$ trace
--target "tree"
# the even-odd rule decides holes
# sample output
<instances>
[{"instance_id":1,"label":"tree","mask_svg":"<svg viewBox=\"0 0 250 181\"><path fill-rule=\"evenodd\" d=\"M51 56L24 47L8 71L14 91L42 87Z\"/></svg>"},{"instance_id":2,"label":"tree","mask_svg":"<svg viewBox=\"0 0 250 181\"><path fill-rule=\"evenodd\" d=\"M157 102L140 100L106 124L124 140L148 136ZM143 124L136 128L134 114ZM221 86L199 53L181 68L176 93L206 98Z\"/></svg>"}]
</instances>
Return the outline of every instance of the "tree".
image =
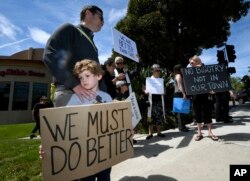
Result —
<instances>
[{"instance_id":1,"label":"tree","mask_svg":"<svg viewBox=\"0 0 250 181\"><path fill-rule=\"evenodd\" d=\"M192 55L201 53L203 49L211 48L215 46L220 47L224 45L230 35L230 23L238 21L242 16L246 16L249 8L249 2L242 0L130 0L128 7L127 16L119 22L116 26L117 29L135 41L142 61L147 65L152 65L153 63L157 63L171 71L174 65L180 63L184 66L188 65L188 60Z\"/></svg>"},{"instance_id":2,"label":"tree","mask_svg":"<svg viewBox=\"0 0 250 181\"><path fill-rule=\"evenodd\" d=\"M244 83L243 83L241 78L239 77L230 77L231 84L234 91L237 92L241 91L244 87Z\"/></svg>"},{"instance_id":3,"label":"tree","mask_svg":"<svg viewBox=\"0 0 250 181\"><path fill-rule=\"evenodd\" d=\"M179 64L186 66L190 57L196 54L201 54L202 50L214 47L220 47L224 45L230 35L230 23L238 21L243 16L247 15L250 4L248 1L240 0L129 0L128 9L126 17L117 23L115 28L136 42L139 55L142 62L146 67L150 66L156 62L167 69L167 74L173 70L174 65ZM142 79L138 78L136 82L132 82L133 88L137 87L140 91ZM169 100L172 99L168 91L167 97L168 95ZM167 111L171 111L171 109L167 107Z\"/></svg>"}]
</instances>

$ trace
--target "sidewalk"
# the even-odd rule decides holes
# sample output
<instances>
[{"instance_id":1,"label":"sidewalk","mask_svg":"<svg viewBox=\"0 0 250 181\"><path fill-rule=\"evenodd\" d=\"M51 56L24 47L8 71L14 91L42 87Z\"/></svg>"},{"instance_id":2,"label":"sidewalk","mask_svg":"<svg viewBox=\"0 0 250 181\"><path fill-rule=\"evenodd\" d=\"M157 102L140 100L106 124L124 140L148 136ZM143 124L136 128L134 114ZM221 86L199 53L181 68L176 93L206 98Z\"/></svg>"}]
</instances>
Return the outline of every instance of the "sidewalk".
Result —
<instances>
[{"instance_id":1,"label":"sidewalk","mask_svg":"<svg viewBox=\"0 0 250 181\"><path fill-rule=\"evenodd\" d=\"M213 123L213 131L215 135L219 136L220 140L218 141L214 141L207 137L207 130L205 127L202 132L204 137L201 141L195 141L193 137L195 133L195 127L191 127L191 130L187 133L179 132L178 129L164 131L165 138L154 137L150 140L145 140L146 135L135 135L135 139L139 141L134 146L135 153L134 157L112 167L111 177L113 181L197 181L229 181L229 169L231 164L246 164L250 165L250 104L249 102L243 105L237 105L230 110L230 114L235 122L226 124L224 123Z\"/></svg>"}]
</instances>

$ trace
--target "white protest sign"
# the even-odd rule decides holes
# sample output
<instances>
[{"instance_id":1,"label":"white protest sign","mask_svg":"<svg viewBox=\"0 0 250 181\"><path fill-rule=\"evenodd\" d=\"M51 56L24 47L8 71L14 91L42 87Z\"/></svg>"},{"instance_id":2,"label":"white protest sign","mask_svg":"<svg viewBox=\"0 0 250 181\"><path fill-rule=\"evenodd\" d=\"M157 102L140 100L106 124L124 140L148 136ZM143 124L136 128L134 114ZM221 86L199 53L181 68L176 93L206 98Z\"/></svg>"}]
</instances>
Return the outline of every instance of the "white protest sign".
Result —
<instances>
[{"instance_id":1,"label":"white protest sign","mask_svg":"<svg viewBox=\"0 0 250 181\"><path fill-rule=\"evenodd\" d=\"M120 101L117 102L87 105L53 108L49 109L43 109L40 111L41 133L41 138L43 149L45 152L43 160L43 175L45 181L61 180L66 181L82 178L99 172L133 156L133 133L131 117L131 101Z\"/></svg>"},{"instance_id":2,"label":"white protest sign","mask_svg":"<svg viewBox=\"0 0 250 181\"><path fill-rule=\"evenodd\" d=\"M132 92L128 98L125 100L130 100L131 102L132 120L132 127L135 128L137 124L138 124L142 117L141 116L140 110L138 104L136 97L134 92Z\"/></svg>"},{"instance_id":3,"label":"white protest sign","mask_svg":"<svg viewBox=\"0 0 250 181\"><path fill-rule=\"evenodd\" d=\"M132 40L117 30L113 28L112 30L113 36L114 51L115 51L120 54L125 56L137 62L139 62L139 60L137 48L136 43Z\"/></svg>"},{"instance_id":4,"label":"white protest sign","mask_svg":"<svg viewBox=\"0 0 250 181\"><path fill-rule=\"evenodd\" d=\"M164 82L163 78L159 78L147 77L146 80L146 92L153 94L164 94L164 85L163 81Z\"/></svg>"}]
</instances>

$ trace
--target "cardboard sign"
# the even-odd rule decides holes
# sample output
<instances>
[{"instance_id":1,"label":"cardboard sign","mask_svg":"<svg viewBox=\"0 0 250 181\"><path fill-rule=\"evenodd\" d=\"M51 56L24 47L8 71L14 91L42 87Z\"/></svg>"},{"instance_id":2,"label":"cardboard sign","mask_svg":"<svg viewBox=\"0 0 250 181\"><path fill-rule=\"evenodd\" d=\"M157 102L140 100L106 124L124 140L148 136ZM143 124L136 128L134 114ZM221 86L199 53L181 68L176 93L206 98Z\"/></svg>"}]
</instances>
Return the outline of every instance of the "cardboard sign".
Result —
<instances>
[{"instance_id":1,"label":"cardboard sign","mask_svg":"<svg viewBox=\"0 0 250 181\"><path fill-rule=\"evenodd\" d=\"M131 121L131 102L127 101L116 102L99 104L77 106L53 108L49 109L42 109L40 112L42 147L45 152L43 160L43 170L44 180L65 180L63 181L78 179L97 173L133 156L133 133Z\"/></svg>"},{"instance_id":2,"label":"cardboard sign","mask_svg":"<svg viewBox=\"0 0 250 181\"><path fill-rule=\"evenodd\" d=\"M137 62L139 62L139 60L137 48L136 43L132 40L117 30L113 28L112 31L113 35L114 51L115 51L120 54L125 56Z\"/></svg>"},{"instance_id":3,"label":"cardboard sign","mask_svg":"<svg viewBox=\"0 0 250 181\"><path fill-rule=\"evenodd\" d=\"M164 85L163 81L164 82L163 78L155 78L147 77L146 80L146 92L153 94L160 94L160 95L164 94Z\"/></svg>"},{"instance_id":4,"label":"cardboard sign","mask_svg":"<svg viewBox=\"0 0 250 181\"><path fill-rule=\"evenodd\" d=\"M227 68L222 64L215 64L213 65L208 65L200 67L193 67L182 69L182 71L186 93L188 95L192 95L208 93L213 90L215 92L222 92L227 91L231 89L231 85L227 71Z\"/></svg>"},{"instance_id":5,"label":"cardboard sign","mask_svg":"<svg viewBox=\"0 0 250 181\"><path fill-rule=\"evenodd\" d=\"M137 100L134 92L133 91L127 99L128 100L132 101L131 102L132 120L132 127L135 128L136 126L142 118L141 115Z\"/></svg>"}]
</instances>

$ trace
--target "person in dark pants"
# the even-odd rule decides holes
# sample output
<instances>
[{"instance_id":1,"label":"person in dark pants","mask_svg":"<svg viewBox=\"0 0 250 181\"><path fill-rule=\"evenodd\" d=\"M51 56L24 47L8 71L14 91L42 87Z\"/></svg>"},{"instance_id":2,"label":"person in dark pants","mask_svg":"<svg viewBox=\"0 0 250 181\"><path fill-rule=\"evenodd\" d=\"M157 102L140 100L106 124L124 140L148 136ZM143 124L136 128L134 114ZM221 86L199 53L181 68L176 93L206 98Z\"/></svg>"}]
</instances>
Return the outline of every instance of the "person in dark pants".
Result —
<instances>
[{"instance_id":1,"label":"person in dark pants","mask_svg":"<svg viewBox=\"0 0 250 181\"><path fill-rule=\"evenodd\" d=\"M148 95L149 102L150 106L148 108L148 116L147 120L148 126L148 135L146 138L146 140L153 138L154 127L156 127L157 131L157 136L160 137L165 137L165 135L161 133L161 126L164 121L165 117L164 114L164 95L157 94L153 94L149 93L145 90L144 89L144 93ZM152 75L151 78L160 78L161 74L161 69L160 65L156 64L153 64L151 68Z\"/></svg>"},{"instance_id":2,"label":"person in dark pants","mask_svg":"<svg viewBox=\"0 0 250 181\"><path fill-rule=\"evenodd\" d=\"M174 84L175 88L174 93L174 97L180 98L187 99L186 93L185 92L183 79L181 71L182 67L182 65L180 64L174 66ZM178 124L179 131L186 132L188 132L189 131L185 124L185 114L181 113L176 113L177 120Z\"/></svg>"},{"instance_id":3,"label":"person in dark pants","mask_svg":"<svg viewBox=\"0 0 250 181\"><path fill-rule=\"evenodd\" d=\"M226 91L224 92L217 92L215 95L216 99L216 103L215 114L216 122L232 123L234 121L230 120L229 111L230 92L231 91Z\"/></svg>"},{"instance_id":4,"label":"person in dark pants","mask_svg":"<svg viewBox=\"0 0 250 181\"><path fill-rule=\"evenodd\" d=\"M32 117L36 124L31 133L30 138L30 139L34 139L32 138L37 137L36 134L37 131L39 131L39 136L40 134L40 119L39 115L40 109L49 108L49 107L53 107L53 104L51 104L48 98L44 96L42 96L39 101L39 102L34 105L32 112Z\"/></svg>"},{"instance_id":5,"label":"person in dark pants","mask_svg":"<svg viewBox=\"0 0 250 181\"><path fill-rule=\"evenodd\" d=\"M204 93L206 94L201 94L193 95L192 98L193 103L193 107L195 118L197 122L197 133L195 136L195 141L200 141L203 137L201 130L202 128L202 122L207 125L208 131L208 137L214 141L218 141L220 139L215 135L213 134L212 127L212 112L211 101L207 98L209 97L209 93ZM204 66L204 65L199 57L195 55L189 59L189 63L191 66L192 67L199 67Z\"/></svg>"}]
</instances>

